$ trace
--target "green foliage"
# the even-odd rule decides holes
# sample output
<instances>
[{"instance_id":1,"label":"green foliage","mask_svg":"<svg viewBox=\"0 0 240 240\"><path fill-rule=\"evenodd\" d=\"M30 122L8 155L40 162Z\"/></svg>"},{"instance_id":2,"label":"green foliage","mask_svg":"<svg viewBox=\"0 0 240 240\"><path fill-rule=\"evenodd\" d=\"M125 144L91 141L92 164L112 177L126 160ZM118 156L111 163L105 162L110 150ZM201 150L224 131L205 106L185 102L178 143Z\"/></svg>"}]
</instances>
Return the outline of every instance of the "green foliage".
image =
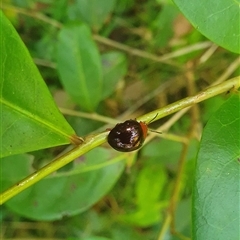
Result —
<instances>
[{"instance_id":1,"label":"green foliage","mask_svg":"<svg viewBox=\"0 0 240 240\"><path fill-rule=\"evenodd\" d=\"M32 60L26 48L13 27L6 17L0 11L1 27L1 43L0 47L1 57L0 73L1 77L0 85L1 93L0 99L1 103L1 115L0 142L1 150L0 155L1 157L55 146L65 144L69 144L74 131L61 114L57 108L47 87Z\"/></svg>"},{"instance_id":2,"label":"green foliage","mask_svg":"<svg viewBox=\"0 0 240 240\"><path fill-rule=\"evenodd\" d=\"M123 53L114 51L103 54L102 54L101 58L103 74L103 83L102 100L106 99L108 97L114 92L119 80L126 75L127 69L127 61L126 57Z\"/></svg>"},{"instance_id":3,"label":"green foliage","mask_svg":"<svg viewBox=\"0 0 240 240\"><path fill-rule=\"evenodd\" d=\"M150 226L159 222L162 217L159 213L161 211L167 206L167 201L161 200L159 201L160 196L163 195L163 190L166 184L167 177L166 175L166 171L161 164L156 163L154 164L150 163L145 166L139 173L136 179L135 195L136 199L135 202L136 206L136 210L131 213L127 213L119 218L123 221L133 225L142 227L146 227ZM148 160L149 161L153 160L150 157Z\"/></svg>"},{"instance_id":4,"label":"green foliage","mask_svg":"<svg viewBox=\"0 0 240 240\"><path fill-rule=\"evenodd\" d=\"M176 0L175 3L198 31L180 18L180 12L171 1L117 1L95 0L73 1L32 0L28 1L12 1L12 9L4 8L4 14L15 23L18 34L5 16L1 13L0 51L1 55L0 76L0 121L0 157L0 183L2 192L36 171L60 154L69 153L60 146L76 140L75 131L89 135L84 143L96 148L84 155L23 191L5 203L0 212L2 224L7 226L6 237L26 235L32 240L38 237L92 240L132 240L179 239L170 230L169 213L174 212L175 230L188 237L199 239L236 239L238 232L238 211L240 124L239 114L240 102L236 89L222 96L205 101L198 109L199 113L186 115L171 128L157 139L145 144L139 152L129 153L119 153L106 146L98 147L95 141L99 132L103 132L101 143L105 141L106 126L101 123L111 121L101 116L133 118L193 94L211 85L237 57L226 50L220 48L204 62L202 58L212 47L199 49L171 57L170 54L206 40L204 35L215 43L233 52L239 53L239 28L236 20L239 16L239 6L233 2L220 0L217 5L207 1L184 2ZM87 117L66 116L68 123L55 105L68 106L70 112L81 109L80 116ZM16 230L11 222L25 222L30 218L36 230ZM194 135L200 136L198 130L205 125L201 142L190 133L190 129L195 127ZM171 203L177 188L176 209ZM18 9L13 6L24 7L21 12L26 15L17 14ZM29 52L39 66L39 72L34 64ZM167 60L156 60L163 55ZM191 87L189 74L194 79ZM186 163L180 165L183 155ZM183 154L183 148L187 145L187 151ZM164 124L167 119L156 125ZM231 74L236 77L237 71ZM59 148L46 149L55 146ZM44 151L31 152L40 149Z\"/></svg>"},{"instance_id":5,"label":"green foliage","mask_svg":"<svg viewBox=\"0 0 240 240\"><path fill-rule=\"evenodd\" d=\"M111 13L114 9L116 2L116 0L76 0L73 4L69 6L68 13L69 11L69 18L72 20L78 20L83 21L89 25L93 30L99 30L105 22L107 18Z\"/></svg>"},{"instance_id":6,"label":"green foliage","mask_svg":"<svg viewBox=\"0 0 240 240\"><path fill-rule=\"evenodd\" d=\"M228 239L237 239L239 236L239 224L240 220L238 212L239 210L239 179L240 141L240 116L239 112L240 106L240 96L233 96L220 107L209 120L203 132L202 140L200 146L197 160L195 186L193 197L193 235L194 239L217 239L221 240Z\"/></svg>"},{"instance_id":7,"label":"green foliage","mask_svg":"<svg viewBox=\"0 0 240 240\"><path fill-rule=\"evenodd\" d=\"M59 32L59 39L57 47L57 65L61 80L66 90L76 103L78 103L82 110L87 111L95 111L101 97L102 87L102 72L100 58L97 48L91 38L91 33L89 28L83 24L75 24L73 25L66 26Z\"/></svg>"},{"instance_id":8,"label":"green foliage","mask_svg":"<svg viewBox=\"0 0 240 240\"><path fill-rule=\"evenodd\" d=\"M193 25L197 30L217 44L231 51L236 53L240 53L240 43L239 26L240 10L238 1L226 0L221 0L217 2L205 0L201 1L195 0L190 2L187 0L173 0L174 2Z\"/></svg>"},{"instance_id":9,"label":"green foliage","mask_svg":"<svg viewBox=\"0 0 240 240\"><path fill-rule=\"evenodd\" d=\"M74 166L69 171L65 172L61 171L49 177L44 179L7 202L6 205L15 212L30 219L41 220L53 220L60 219L66 215L76 215L86 210L106 194L116 181L123 170L124 164L122 160L125 156L118 157L118 161L115 163L110 165L106 163L110 156L110 152L102 148L96 148L95 150L88 153L81 159L76 159ZM2 169L3 169L1 178L6 180L2 182L2 189L5 189L25 177L31 173L31 158L27 155L18 155L5 158L2 159L1 164ZM14 164L15 166L11 171L11 176L6 169L11 169Z\"/></svg>"},{"instance_id":10,"label":"green foliage","mask_svg":"<svg viewBox=\"0 0 240 240\"><path fill-rule=\"evenodd\" d=\"M162 47L166 46L166 45L173 36L174 33L172 28L168 28L173 24L174 19L176 18L179 13L175 6L171 4L165 4L154 21L153 25L154 37L153 42L156 48L157 47Z\"/></svg>"}]
</instances>

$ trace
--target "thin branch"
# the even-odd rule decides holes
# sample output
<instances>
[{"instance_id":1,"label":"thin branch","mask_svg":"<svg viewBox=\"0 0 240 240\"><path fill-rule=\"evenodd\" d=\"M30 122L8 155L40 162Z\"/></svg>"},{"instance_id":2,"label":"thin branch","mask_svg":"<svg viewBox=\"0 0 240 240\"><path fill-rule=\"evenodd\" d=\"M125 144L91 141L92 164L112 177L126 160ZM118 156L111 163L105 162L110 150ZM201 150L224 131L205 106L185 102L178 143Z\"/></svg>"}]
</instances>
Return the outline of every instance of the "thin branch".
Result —
<instances>
[{"instance_id":1,"label":"thin branch","mask_svg":"<svg viewBox=\"0 0 240 240\"><path fill-rule=\"evenodd\" d=\"M43 178L54 172L68 163L81 156L89 151L94 148L106 142L106 138L109 131L104 132L99 134L94 135L90 135L86 137L81 145L77 146L71 150L37 171L24 179L7 190L0 195L0 205L2 204L12 197L26 189ZM240 77L236 77L218 85L213 86L201 92L194 96L186 98L171 104L167 106L157 110L144 115L144 116L138 118L138 120L146 122L150 121L157 115L154 121L190 106L222 93L227 92L233 89L238 89L240 86Z\"/></svg>"}]
</instances>

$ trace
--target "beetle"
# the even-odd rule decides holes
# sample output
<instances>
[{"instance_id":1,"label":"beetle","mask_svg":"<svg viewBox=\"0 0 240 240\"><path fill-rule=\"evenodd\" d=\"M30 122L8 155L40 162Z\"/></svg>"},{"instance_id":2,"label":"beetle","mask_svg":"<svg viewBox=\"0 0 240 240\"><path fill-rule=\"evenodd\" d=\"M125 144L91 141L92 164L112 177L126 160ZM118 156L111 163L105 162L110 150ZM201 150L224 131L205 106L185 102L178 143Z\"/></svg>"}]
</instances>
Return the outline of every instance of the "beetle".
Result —
<instances>
[{"instance_id":1,"label":"beetle","mask_svg":"<svg viewBox=\"0 0 240 240\"><path fill-rule=\"evenodd\" d=\"M118 123L109 133L107 137L107 140L110 146L114 148L115 150L123 152L128 152L133 151L139 149L142 145L144 141L147 136L148 131L148 127L146 123L141 121L139 122L135 120L128 120L122 123Z\"/></svg>"}]
</instances>

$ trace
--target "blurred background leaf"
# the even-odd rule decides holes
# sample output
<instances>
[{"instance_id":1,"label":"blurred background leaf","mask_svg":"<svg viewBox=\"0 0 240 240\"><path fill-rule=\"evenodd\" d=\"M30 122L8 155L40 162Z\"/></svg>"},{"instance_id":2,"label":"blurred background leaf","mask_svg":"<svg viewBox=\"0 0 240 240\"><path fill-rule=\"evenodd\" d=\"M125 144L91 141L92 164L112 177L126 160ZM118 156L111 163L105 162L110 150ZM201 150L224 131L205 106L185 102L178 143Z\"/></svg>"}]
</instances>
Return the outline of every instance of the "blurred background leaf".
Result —
<instances>
[{"instance_id":1,"label":"blurred background leaf","mask_svg":"<svg viewBox=\"0 0 240 240\"><path fill-rule=\"evenodd\" d=\"M98 148L86 154L84 157L75 160L74 165L67 171L61 171L51 176L46 178L9 200L6 204L10 209L25 217L37 220L47 221L60 219L65 216L72 216L80 213L89 208L105 195L117 180L122 172L124 167L124 155L118 156L118 160L115 162L106 163L109 156L110 152L102 148ZM2 170L1 179L1 191L17 182L31 173L31 161L29 161L32 157L20 155L8 157L1 160L1 166Z\"/></svg>"},{"instance_id":2,"label":"blurred background leaf","mask_svg":"<svg viewBox=\"0 0 240 240\"><path fill-rule=\"evenodd\" d=\"M136 183L135 192L136 198L135 202L136 206L136 210L132 212L127 213L119 218L123 221L136 226L144 227L148 227L160 221L163 216L159 213L168 205L168 201L160 201L160 196L164 195L162 192L165 187L166 181L167 179L166 172L162 165L157 163L155 164L150 164L148 163L140 172L136 179ZM147 161L153 161L150 157Z\"/></svg>"},{"instance_id":3,"label":"blurred background leaf","mask_svg":"<svg viewBox=\"0 0 240 240\"><path fill-rule=\"evenodd\" d=\"M106 53L101 56L103 73L103 91L102 98L105 99L115 92L115 90L119 81L123 79L127 72L127 61L126 57L123 53L119 52L110 52Z\"/></svg>"},{"instance_id":4,"label":"blurred background leaf","mask_svg":"<svg viewBox=\"0 0 240 240\"><path fill-rule=\"evenodd\" d=\"M58 69L62 83L66 90L74 100L78 103L82 110L89 111L94 111L97 107L100 100L102 96L102 72L100 58L98 51L91 37L91 33L89 28L85 25L76 23L62 28L59 34L59 39L57 49L57 61Z\"/></svg>"},{"instance_id":5,"label":"blurred background leaf","mask_svg":"<svg viewBox=\"0 0 240 240\"><path fill-rule=\"evenodd\" d=\"M89 25L94 31L98 31L102 26L108 19L109 15L111 14L114 9L115 5L117 1L115 0L77 0L71 4L68 9L69 19L74 20L79 20L83 21Z\"/></svg>"}]
</instances>

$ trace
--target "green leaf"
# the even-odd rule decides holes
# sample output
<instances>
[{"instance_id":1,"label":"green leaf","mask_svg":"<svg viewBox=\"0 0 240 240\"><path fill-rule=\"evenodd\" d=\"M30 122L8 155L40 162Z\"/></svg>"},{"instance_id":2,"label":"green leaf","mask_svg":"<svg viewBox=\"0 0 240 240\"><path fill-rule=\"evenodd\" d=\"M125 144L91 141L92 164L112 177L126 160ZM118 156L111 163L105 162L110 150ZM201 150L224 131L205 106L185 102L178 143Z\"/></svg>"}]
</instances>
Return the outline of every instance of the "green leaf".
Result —
<instances>
[{"instance_id":1,"label":"green leaf","mask_svg":"<svg viewBox=\"0 0 240 240\"><path fill-rule=\"evenodd\" d=\"M0 137L0 157L36 150L59 145L67 144L71 142L72 135L74 135L74 131L61 114L55 104L42 78L32 60L31 56L13 27L7 18L0 12L1 31L0 36L1 41L0 48L1 57L0 72L0 114L1 118Z\"/></svg>"},{"instance_id":2,"label":"green leaf","mask_svg":"<svg viewBox=\"0 0 240 240\"><path fill-rule=\"evenodd\" d=\"M136 180L137 181L136 190L135 188L136 196L136 209L133 213L128 213L120 217L121 221L127 222L136 226L147 227L152 225L156 223L160 220L161 216L160 212L166 205L166 201L161 201L160 198L162 192L165 186L167 177L166 173L161 163L152 163L154 159L148 158L148 162L144 168L141 171Z\"/></svg>"},{"instance_id":3,"label":"green leaf","mask_svg":"<svg viewBox=\"0 0 240 240\"><path fill-rule=\"evenodd\" d=\"M156 204L159 200L160 195L165 185L166 181L167 178L166 173L161 165L157 164L152 164L144 167L141 171L139 175L137 180L136 193L136 202L139 208L145 208L145 210L151 208L151 205ZM149 158L148 161L150 160Z\"/></svg>"},{"instance_id":4,"label":"green leaf","mask_svg":"<svg viewBox=\"0 0 240 240\"><path fill-rule=\"evenodd\" d=\"M111 239L103 237L94 236L90 237L84 238L84 240L111 240Z\"/></svg>"},{"instance_id":5,"label":"green leaf","mask_svg":"<svg viewBox=\"0 0 240 240\"><path fill-rule=\"evenodd\" d=\"M125 55L119 52L108 52L110 53L103 54L102 57L103 78L103 92L102 99L106 98L113 93L116 88L117 83L123 78L127 71L127 61Z\"/></svg>"},{"instance_id":6,"label":"green leaf","mask_svg":"<svg viewBox=\"0 0 240 240\"><path fill-rule=\"evenodd\" d=\"M72 5L69 9L69 14L71 19L77 20L81 20L90 25L94 30L94 31L98 31L102 26L109 16L110 14L114 9L116 2L116 0L77 0L75 4Z\"/></svg>"},{"instance_id":7,"label":"green leaf","mask_svg":"<svg viewBox=\"0 0 240 240\"><path fill-rule=\"evenodd\" d=\"M57 49L57 63L61 81L65 89L74 100L83 110L88 111L94 111L97 107L102 96L102 73L100 56L97 47L92 39L90 30L85 24L75 23L62 28L59 34Z\"/></svg>"},{"instance_id":8,"label":"green leaf","mask_svg":"<svg viewBox=\"0 0 240 240\"><path fill-rule=\"evenodd\" d=\"M148 158L154 159L157 162L161 161L161 163L171 167L171 169L174 165L176 169L176 164L178 160L178 156L181 154L182 144L179 142L174 141L166 139L156 139L145 145L141 153L143 157ZM188 153L186 157L187 160L194 159L195 159L197 150L198 148L198 142L193 140L192 139L189 149Z\"/></svg>"},{"instance_id":9,"label":"green leaf","mask_svg":"<svg viewBox=\"0 0 240 240\"><path fill-rule=\"evenodd\" d=\"M165 205L156 204L152 205L149 205L149 209L138 209L138 210L134 212L120 217L120 219L124 222L135 226L142 227L149 227L159 222L161 218L161 214L159 213L167 206Z\"/></svg>"},{"instance_id":10,"label":"green leaf","mask_svg":"<svg viewBox=\"0 0 240 240\"><path fill-rule=\"evenodd\" d=\"M240 164L240 95L234 95L225 102L220 108L209 120L204 130L198 155L193 200L193 238L198 240L215 239L222 240L239 238L239 228L240 216L239 214Z\"/></svg>"},{"instance_id":11,"label":"green leaf","mask_svg":"<svg viewBox=\"0 0 240 240\"><path fill-rule=\"evenodd\" d=\"M157 16L153 24L154 36L154 37L151 41L155 48L156 47L165 47L168 43L174 34L172 26L175 18L176 18L177 14L179 14L179 11L175 5L171 3L172 4L163 4L161 10Z\"/></svg>"},{"instance_id":12,"label":"green leaf","mask_svg":"<svg viewBox=\"0 0 240 240\"><path fill-rule=\"evenodd\" d=\"M197 0L187 1L189 0L173 0L174 2L193 25L195 28L212 41L221 46L231 51L236 53L240 53L240 30L239 26L240 12L240 6L239 1L229 0L220 0L216 1L202 0L201 1Z\"/></svg>"},{"instance_id":13,"label":"green leaf","mask_svg":"<svg viewBox=\"0 0 240 240\"><path fill-rule=\"evenodd\" d=\"M31 155L23 154L19 154L21 155L10 156L0 159L0 173L1 171L0 178L0 188L1 192L2 192L12 185L14 184L28 175L32 167L31 168L33 158ZM13 165L14 163L14 168L12 167Z\"/></svg>"},{"instance_id":14,"label":"green leaf","mask_svg":"<svg viewBox=\"0 0 240 240\"><path fill-rule=\"evenodd\" d=\"M88 209L107 193L112 187L120 176L124 168L125 164L123 160L125 156L121 154L114 160L116 161L107 162L111 154L108 150L99 147L88 153L80 158L75 160L73 169L67 172L59 172L42 180L19 194L8 201L6 204L9 208L20 215L33 219L42 220L51 220L60 219L65 215L70 216L78 214ZM2 170L1 179L2 179L1 183L2 191L8 187L14 184L25 176L30 174L30 169L31 163L28 158L17 155L18 156L3 158L1 165Z\"/></svg>"}]
</instances>

